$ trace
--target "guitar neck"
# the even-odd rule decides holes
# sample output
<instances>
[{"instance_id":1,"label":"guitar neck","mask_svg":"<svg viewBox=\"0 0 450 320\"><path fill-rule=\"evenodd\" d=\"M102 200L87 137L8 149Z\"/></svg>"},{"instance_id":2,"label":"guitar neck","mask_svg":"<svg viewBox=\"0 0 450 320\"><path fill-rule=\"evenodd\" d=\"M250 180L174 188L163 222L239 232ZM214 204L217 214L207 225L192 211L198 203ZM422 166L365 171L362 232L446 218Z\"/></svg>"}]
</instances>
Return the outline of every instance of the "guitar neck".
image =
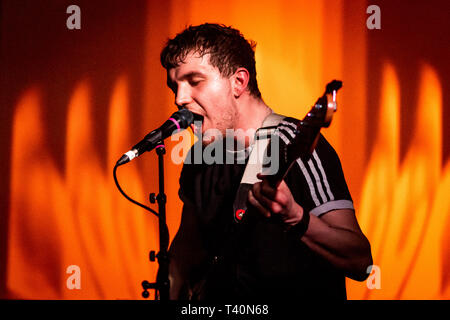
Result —
<instances>
[{"instance_id":1,"label":"guitar neck","mask_svg":"<svg viewBox=\"0 0 450 320\"><path fill-rule=\"evenodd\" d=\"M286 118L285 121L289 122L289 128L284 125L279 126L274 136L281 138L276 142L279 149L275 151L279 154L278 170L274 170L272 166L269 174L267 174L267 178L271 186L277 188L281 182L285 177L296 160L300 158L304 160L308 160L315 148L320 135L320 131L322 127L327 127L330 125L333 115L336 110L336 92L343 86L341 81L334 80L326 86L325 93L317 100L315 104L307 114L301 121L291 118ZM267 150L272 149L271 145L275 141L271 141Z\"/></svg>"},{"instance_id":2,"label":"guitar neck","mask_svg":"<svg viewBox=\"0 0 450 320\"><path fill-rule=\"evenodd\" d=\"M289 171L296 161L298 159L308 160L315 148L320 134L320 127L312 127L305 129L305 127L300 127L293 141L288 145L279 142L279 162L278 169L274 173L267 176L270 185L275 188L278 187L281 182L285 178Z\"/></svg>"}]
</instances>

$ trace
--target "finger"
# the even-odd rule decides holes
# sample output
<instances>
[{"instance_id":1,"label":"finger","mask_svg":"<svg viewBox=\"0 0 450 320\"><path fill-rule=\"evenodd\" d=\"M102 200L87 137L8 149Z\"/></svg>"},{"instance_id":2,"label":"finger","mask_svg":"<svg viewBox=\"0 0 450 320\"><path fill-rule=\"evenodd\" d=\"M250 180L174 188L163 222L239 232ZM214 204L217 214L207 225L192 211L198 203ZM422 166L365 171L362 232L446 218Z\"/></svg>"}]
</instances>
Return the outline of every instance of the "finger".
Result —
<instances>
[{"instance_id":1,"label":"finger","mask_svg":"<svg viewBox=\"0 0 450 320\"><path fill-rule=\"evenodd\" d=\"M262 182L257 182L259 183L255 183L252 190L253 191L253 195L259 203L265 206L266 206L267 209L270 209L271 200L262 192L262 188L263 184Z\"/></svg>"},{"instance_id":2,"label":"finger","mask_svg":"<svg viewBox=\"0 0 450 320\"><path fill-rule=\"evenodd\" d=\"M260 191L262 195L263 195L272 201L278 203L280 206L285 207L288 205L289 201L292 196L290 191L285 182L283 180L277 189L273 188L265 179L261 183L261 189Z\"/></svg>"},{"instance_id":3,"label":"finger","mask_svg":"<svg viewBox=\"0 0 450 320\"><path fill-rule=\"evenodd\" d=\"M267 184L267 187L275 190L278 187L271 185L273 184L269 183L270 179L270 177L274 177L271 175L265 175L261 173L258 173L257 176L258 180L259 179L266 184Z\"/></svg>"},{"instance_id":4,"label":"finger","mask_svg":"<svg viewBox=\"0 0 450 320\"><path fill-rule=\"evenodd\" d=\"M259 182L261 184L262 192L264 195L270 198L275 199L277 191L276 188L272 187L269 182L266 178L267 176L260 173L258 173L257 176L257 178L262 180L263 181Z\"/></svg>"},{"instance_id":5,"label":"finger","mask_svg":"<svg viewBox=\"0 0 450 320\"><path fill-rule=\"evenodd\" d=\"M253 192L252 194L255 199L263 206L272 213L278 214L279 213L283 210L283 206L275 201L273 201L269 198L264 195L261 191L261 183L255 183L253 187Z\"/></svg>"},{"instance_id":6,"label":"finger","mask_svg":"<svg viewBox=\"0 0 450 320\"><path fill-rule=\"evenodd\" d=\"M248 197L249 202L261 213L265 216L265 217L270 218L271 214L271 212L266 208L256 199L252 190L249 190Z\"/></svg>"},{"instance_id":7,"label":"finger","mask_svg":"<svg viewBox=\"0 0 450 320\"><path fill-rule=\"evenodd\" d=\"M267 197L274 200L276 197L277 193L277 189L273 188L269 183L267 180L262 180L261 185L261 193L265 195Z\"/></svg>"},{"instance_id":8,"label":"finger","mask_svg":"<svg viewBox=\"0 0 450 320\"><path fill-rule=\"evenodd\" d=\"M265 178L268 176L261 173L257 173L257 178L261 180L265 179Z\"/></svg>"},{"instance_id":9,"label":"finger","mask_svg":"<svg viewBox=\"0 0 450 320\"><path fill-rule=\"evenodd\" d=\"M291 191L283 179L280 184L276 190L277 190L276 195L274 200L284 205L287 205L291 198L293 197Z\"/></svg>"}]
</instances>

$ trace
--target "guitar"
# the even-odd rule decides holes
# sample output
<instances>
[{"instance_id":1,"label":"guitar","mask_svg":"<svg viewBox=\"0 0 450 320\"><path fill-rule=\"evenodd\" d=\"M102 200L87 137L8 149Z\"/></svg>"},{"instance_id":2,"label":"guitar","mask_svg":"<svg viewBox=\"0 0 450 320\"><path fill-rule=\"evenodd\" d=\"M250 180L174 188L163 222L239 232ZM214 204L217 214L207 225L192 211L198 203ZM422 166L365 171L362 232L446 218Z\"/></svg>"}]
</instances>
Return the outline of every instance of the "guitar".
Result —
<instances>
[{"instance_id":1,"label":"guitar","mask_svg":"<svg viewBox=\"0 0 450 320\"><path fill-rule=\"evenodd\" d=\"M334 80L327 84L324 94L319 98L314 105L302 120L287 117L283 119L277 127L266 149L262 166L262 173L269 182L272 187L276 188L282 182L297 159L308 160L315 148L320 135L321 128L327 127L331 124L332 118L337 109L336 96L337 92L342 86L342 81ZM236 223L241 221L247 209L247 195L250 185L241 185L235 200L234 207L234 215ZM278 153L277 157L273 157L270 153L274 150ZM274 166L271 160L275 158L278 163ZM273 148L274 143L278 144Z\"/></svg>"}]
</instances>

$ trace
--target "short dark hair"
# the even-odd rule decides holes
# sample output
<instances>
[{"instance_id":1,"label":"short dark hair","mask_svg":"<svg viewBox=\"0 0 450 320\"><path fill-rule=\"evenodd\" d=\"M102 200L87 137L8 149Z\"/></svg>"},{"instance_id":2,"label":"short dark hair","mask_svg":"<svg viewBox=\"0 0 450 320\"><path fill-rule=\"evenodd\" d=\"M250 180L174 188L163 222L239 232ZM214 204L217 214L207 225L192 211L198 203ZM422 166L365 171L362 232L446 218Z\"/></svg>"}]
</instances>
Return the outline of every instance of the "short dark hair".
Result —
<instances>
[{"instance_id":1,"label":"short dark hair","mask_svg":"<svg viewBox=\"0 0 450 320\"><path fill-rule=\"evenodd\" d=\"M256 78L255 55L254 50L256 46L256 42L246 40L239 30L223 25L206 23L198 26L190 26L173 38L168 40L161 53L160 59L163 67L167 70L175 67L184 62L184 60L190 52L197 52L202 56L206 54L210 54L210 64L218 68L222 76L227 77L231 76L238 68L242 67L248 70L250 77L248 85L248 89L253 96L260 98L261 94L259 90Z\"/></svg>"}]
</instances>

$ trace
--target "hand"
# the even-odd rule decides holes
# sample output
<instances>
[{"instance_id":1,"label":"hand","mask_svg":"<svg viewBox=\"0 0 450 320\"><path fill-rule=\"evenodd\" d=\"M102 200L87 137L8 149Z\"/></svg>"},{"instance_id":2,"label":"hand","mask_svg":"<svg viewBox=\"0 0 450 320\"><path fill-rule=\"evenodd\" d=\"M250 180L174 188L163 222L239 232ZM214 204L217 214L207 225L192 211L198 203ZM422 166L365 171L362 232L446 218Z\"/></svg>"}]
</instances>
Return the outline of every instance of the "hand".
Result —
<instances>
[{"instance_id":1,"label":"hand","mask_svg":"<svg viewBox=\"0 0 450 320\"><path fill-rule=\"evenodd\" d=\"M288 186L283 180L277 189L272 188L264 175L258 173L257 177L263 181L254 184L252 189L249 192L248 198L250 203L257 208L260 213L269 218L273 215L275 216L279 216L286 225L292 226L298 223L303 218L303 208L296 203Z\"/></svg>"}]
</instances>

